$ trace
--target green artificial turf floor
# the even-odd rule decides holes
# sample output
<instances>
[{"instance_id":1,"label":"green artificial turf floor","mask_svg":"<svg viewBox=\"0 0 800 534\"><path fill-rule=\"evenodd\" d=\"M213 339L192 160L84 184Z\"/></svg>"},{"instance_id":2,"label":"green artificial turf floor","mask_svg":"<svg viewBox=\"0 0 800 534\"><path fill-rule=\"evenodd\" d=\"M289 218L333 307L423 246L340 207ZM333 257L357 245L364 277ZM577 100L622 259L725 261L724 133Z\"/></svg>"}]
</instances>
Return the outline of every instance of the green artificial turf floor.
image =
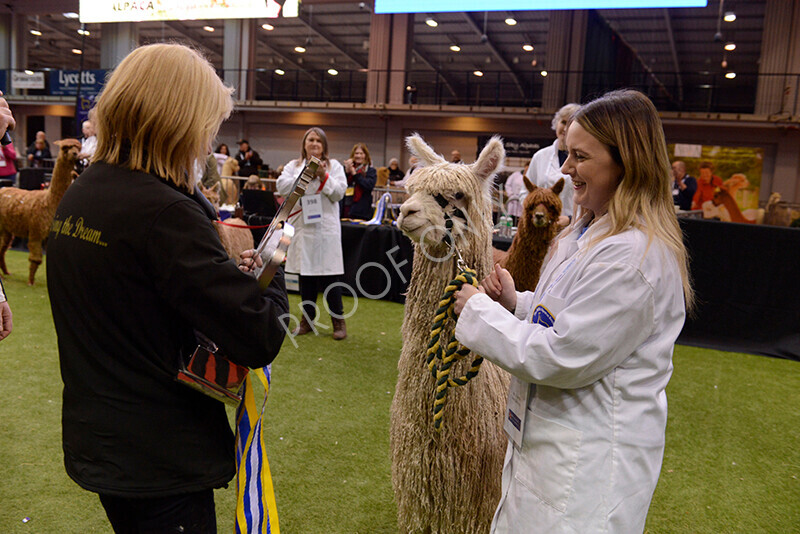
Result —
<instances>
[{"instance_id":1,"label":"green artificial turf floor","mask_svg":"<svg viewBox=\"0 0 800 534\"><path fill-rule=\"evenodd\" d=\"M350 533L392 533L397 530L391 486L388 431L390 406L395 380L403 309L402 305L359 298L355 314L347 321L349 338L336 343L328 335L297 338L297 349L288 340L273 367L273 385L267 405L268 451L276 492L281 531L285 534ZM647 533L800 533L800 362L677 346L674 359L675 371L667 391L670 409L664 465L647 521ZM55 336L49 308L44 265L39 270L35 287L27 287L27 253L11 250L6 255L12 275L4 280L14 315L14 331L0 346L0 534L75 534L112 532L96 496L79 488L63 471L60 437L61 387ZM234 493L231 488L216 491L219 532L232 532ZM295 314L299 298L290 297ZM355 302L345 299L345 310L351 309Z\"/></svg>"}]
</instances>

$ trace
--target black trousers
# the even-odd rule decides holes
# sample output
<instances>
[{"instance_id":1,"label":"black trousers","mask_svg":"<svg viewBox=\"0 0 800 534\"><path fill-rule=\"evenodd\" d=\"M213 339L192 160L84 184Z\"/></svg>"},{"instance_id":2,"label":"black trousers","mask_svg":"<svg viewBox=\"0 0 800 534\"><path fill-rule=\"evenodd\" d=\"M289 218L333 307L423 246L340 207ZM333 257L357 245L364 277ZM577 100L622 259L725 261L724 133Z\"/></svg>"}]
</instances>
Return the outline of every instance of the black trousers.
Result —
<instances>
[{"instance_id":1,"label":"black trousers","mask_svg":"<svg viewBox=\"0 0 800 534\"><path fill-rule=\"evenodd\" d=\"M322 276L307 276L299 275L299 287L303 305L304 313L312 323L316 318L316 306L312 303L316 303L318 293L327 291L326 299L329 311L339 317L343 316L342 289L341 285L337 285L328 290L329 286L340 281L340 275Z\"/></svg>"},{"instance_id":2,"label":"black trousers","mask_svg":"<svg viewBox=\"0 0 800 534\"><path fill-rule=\"evenodd\" d=\"M175 533L194 534L217 534L215 507L213 490L209 489L200 492L160 498L128 498L105 495L98 495L116 534L171 534Z\"/></svg>"}]
</instances>

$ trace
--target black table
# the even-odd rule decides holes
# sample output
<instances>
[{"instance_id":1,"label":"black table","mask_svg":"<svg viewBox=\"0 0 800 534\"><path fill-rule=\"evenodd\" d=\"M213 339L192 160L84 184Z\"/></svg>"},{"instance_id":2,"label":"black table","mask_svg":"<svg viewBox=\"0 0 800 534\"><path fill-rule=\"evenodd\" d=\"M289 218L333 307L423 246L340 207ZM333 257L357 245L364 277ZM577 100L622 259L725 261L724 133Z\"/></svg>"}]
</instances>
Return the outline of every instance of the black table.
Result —
<instances>
[{"instance_id":1,"label":"black table","mask_svg":"<svg viewBox=\"0 0 800 534\"><path fill-rule=\"evenodd\" d=\"M413 246L411 240L394 226L374 225L365 225L354 223L342 222L342 245L345 273L341 280L356 290L359 297L383 299L401 303L405 302L405 294L411 274L413 257Z\"/></svg>"},{"instance_id":2,"label":"black table","mask_svg":"<svg viewBox=\"0 0 800 534\"><path fill-rule=\"evenodd\" d=\"M800 297L797 284L800 278L800 229L689 219L681 219L680 223L690 256L691 274L697 298L697 309L693 317L688 317L678 343L714 349L745 352L786 358L800 361Z\"/></svg>"}]
</instances>

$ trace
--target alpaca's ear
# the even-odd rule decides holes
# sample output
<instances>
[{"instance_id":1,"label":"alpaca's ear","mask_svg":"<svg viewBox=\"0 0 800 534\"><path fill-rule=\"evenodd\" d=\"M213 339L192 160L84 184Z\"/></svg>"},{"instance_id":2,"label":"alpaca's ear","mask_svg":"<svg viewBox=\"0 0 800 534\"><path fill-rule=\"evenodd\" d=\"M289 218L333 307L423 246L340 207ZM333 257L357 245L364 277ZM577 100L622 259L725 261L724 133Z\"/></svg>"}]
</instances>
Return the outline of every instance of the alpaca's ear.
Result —
<instances>
[{"instance_id":1,"label":"alpaca's ear","mask_svg":"<svg viewBox=\"0 0 800 534\"><path fill-rule=\"evenodd\" d=\"M493 136L489 141L481 152L476 162L471 165L473 170L480 180L485 180L496 173L499 168L504 164L505 158L505 152L502 141L499 136Z\"/></svg>"},{"instance_id":2,"label":"alpaca's ear","mask_svg":"<svg viewBox=\"0 0 800 534\"><path fill-rule=\"evenodd\" d=\"M425 142L419 134L416 133L406 138L406 144L412 155L417 157L424 166L434 165L435 164L446 163L446 160L440 155L435 153L433 149Z\"/></svg>"},{"instance_id":3,"label":"alpaca's ear","mask_svg":"<svg viewBox=\"0 0 800 534\"><path fill-rule=\"evenodd\" d=\"M559 195L562 191L564 187L565 183L565 181L563 177L562 177L552 186L551 190L557 195Z\"/></svg>"},{"instance_id":4,"label":"alpaca's ear","mask_svg":"<svg viewBox=\"0 0 800 534\"><path fill-rule=\"evenodd\" d=\"M535 191L534 190L538 187L532 183L528 178L527 176L523 176L523 181L525 186L528 191L529 192Z\"/></svg>"}]
</instances>

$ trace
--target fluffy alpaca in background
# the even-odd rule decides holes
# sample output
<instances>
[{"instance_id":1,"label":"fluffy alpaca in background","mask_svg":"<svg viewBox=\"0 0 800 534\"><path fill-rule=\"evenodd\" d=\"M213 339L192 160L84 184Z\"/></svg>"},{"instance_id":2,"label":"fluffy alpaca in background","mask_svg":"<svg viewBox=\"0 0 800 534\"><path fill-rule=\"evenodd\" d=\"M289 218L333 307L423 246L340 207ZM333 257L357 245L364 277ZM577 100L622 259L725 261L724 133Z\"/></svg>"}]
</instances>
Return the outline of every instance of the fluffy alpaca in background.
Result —
<instances>
[{"instance_id":1,"label":"fluffy alpaca in background","mask_svg":"<svg viewBox=\"0 0 800 534\"><path fill-rule=\"evenodd\" d=\"M5 254L15 236L28 239L29 261L29 286L34 284L36 271L43 260L42 244L49 233L57 206L76 176L75 167L82 144L73 138L55 142L59 149L49 188L45 190L26 190L10 187L0 189L0 268L5 276L9 274L5 261Z\"/></svg>"},{"instance_id":2,"label":"fluffy alpaca in background","mask_svg":"<svg viewBox=\"0 0 800 534\"><path fill-rule=\"evenodd\" d=\"M551 188L540 188L532 184L526 176L523 180L528 193L523 202L523 212L519 219L517 232L507 253L495 254L496 260L513 275L516 291L535 291L543 260L548 250L550 243L560 230L558 220L563 206L559 196L564 186L564 178L559 179Z\"/></svg>"}]
</instances>

